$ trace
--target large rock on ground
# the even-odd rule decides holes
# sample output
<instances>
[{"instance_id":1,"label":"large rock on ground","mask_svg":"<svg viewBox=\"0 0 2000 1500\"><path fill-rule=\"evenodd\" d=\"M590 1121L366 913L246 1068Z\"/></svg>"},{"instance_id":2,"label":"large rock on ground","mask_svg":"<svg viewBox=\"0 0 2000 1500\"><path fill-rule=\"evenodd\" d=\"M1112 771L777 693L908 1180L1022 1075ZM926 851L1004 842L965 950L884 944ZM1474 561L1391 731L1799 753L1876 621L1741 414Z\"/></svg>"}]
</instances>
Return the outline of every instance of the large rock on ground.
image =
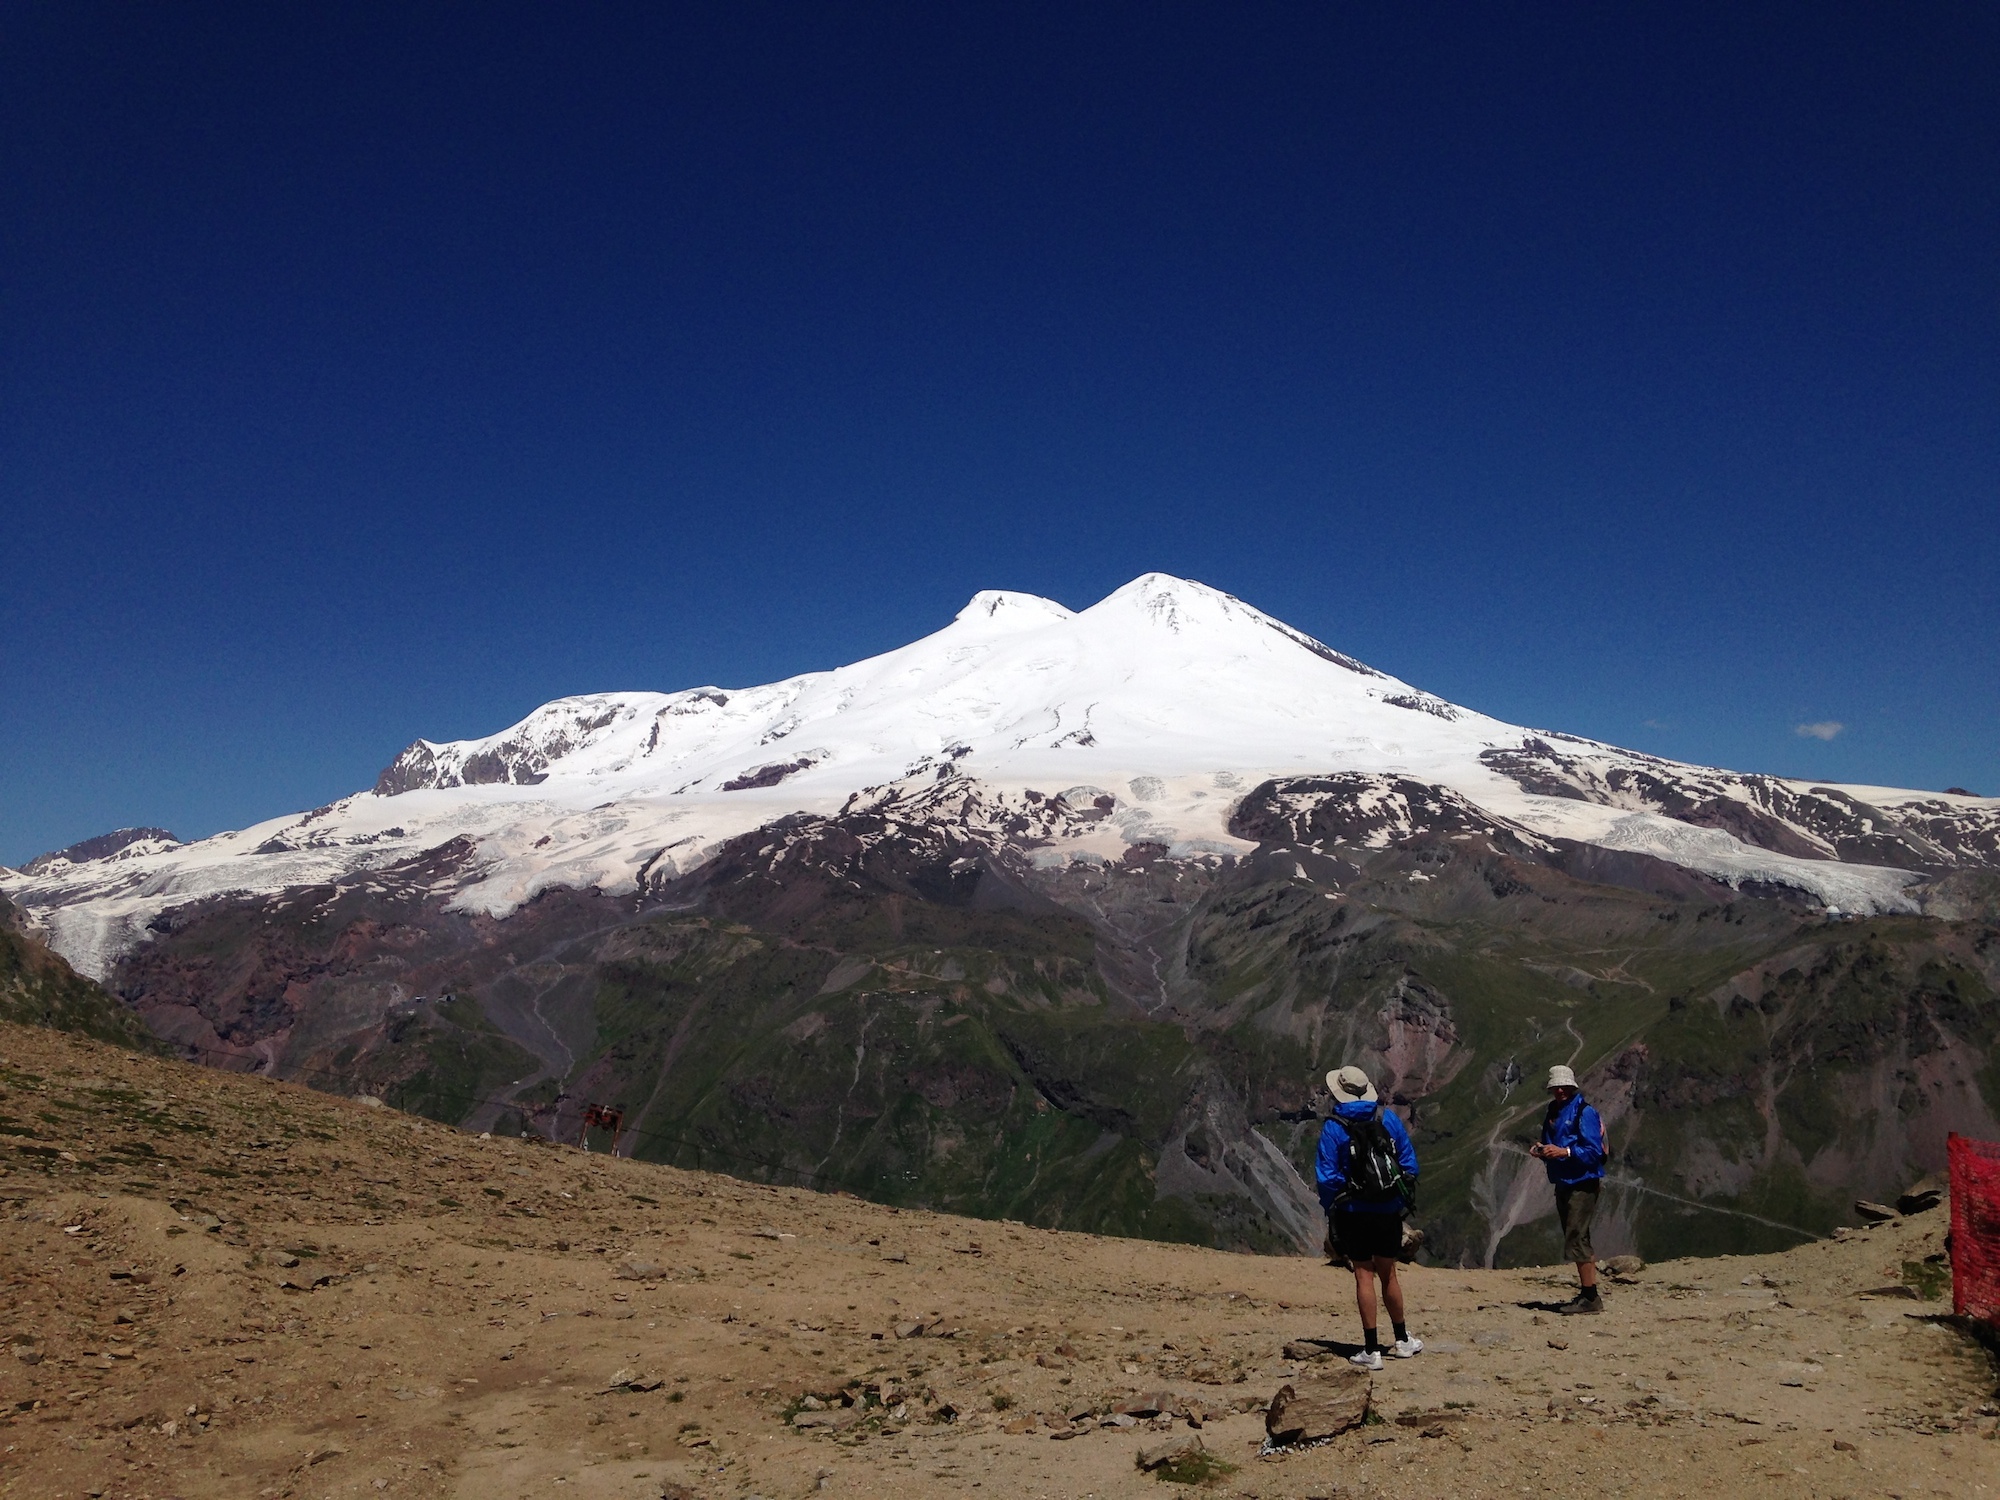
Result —
<instances>
[{"instance_id":1,"label":"large rock on ground","mask_svg":"<svg viewBox=\"0 0 2000 1500\"><path fill-rule=\"evenodd\" d=\"M1368 1413L1372 1394L1372 1380L1366 1372L1350 1368L1321 1378L1284 1385L1273 1398L1266 1415L1267 1436L1273 1445L1286 1446L1329 1438L1362 1425Z\"/></svg>"},{"instance_id":2,"label":"large rock on ground","mask_svg":"<svg viewBox=\"0 0 2000 1500\"><path fill-rule=\"evenodd\" d=\"M1939 1206L1944 1198L1944 1191L1936 1185L1919 1184L1898 1197L1895 1205L1898 1213L1907 1216L1929 1211Z\"/></svg>"},{"instance_id":3,"label":"large rock on ground","mask_svg":"<svg viewBox=\"0 0 2000 1500\"><path fill-rule=\"evenodd\" d=\"M1188 1434L1139 1451L1135 1458L1138 1468L1149 1471L1205 1451L1200 1437Z\"/></svg>"}]
</instances>

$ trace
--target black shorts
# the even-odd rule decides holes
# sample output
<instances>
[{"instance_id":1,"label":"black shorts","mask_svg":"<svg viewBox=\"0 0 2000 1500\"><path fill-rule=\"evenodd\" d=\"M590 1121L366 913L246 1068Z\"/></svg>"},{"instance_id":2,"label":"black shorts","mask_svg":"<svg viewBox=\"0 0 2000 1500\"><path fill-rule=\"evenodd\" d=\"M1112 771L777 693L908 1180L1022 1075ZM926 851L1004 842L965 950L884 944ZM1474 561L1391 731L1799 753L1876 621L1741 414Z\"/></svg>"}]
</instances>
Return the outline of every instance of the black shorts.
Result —
<instances>
[{"instance_id":1,"label":"black shorts","mask_svg":"<svg viewBox=\"0 0 2000 1500\"><path fill-rule=\"evenodd\" d=\"M1343 1256L1355 1263L1379 1258L1396 1258L1401 1254L1403 1219L1400 1213L1345 1210L1335 1210L1331 1216L1335 1244Z\"/></svg>"}]
</instances>

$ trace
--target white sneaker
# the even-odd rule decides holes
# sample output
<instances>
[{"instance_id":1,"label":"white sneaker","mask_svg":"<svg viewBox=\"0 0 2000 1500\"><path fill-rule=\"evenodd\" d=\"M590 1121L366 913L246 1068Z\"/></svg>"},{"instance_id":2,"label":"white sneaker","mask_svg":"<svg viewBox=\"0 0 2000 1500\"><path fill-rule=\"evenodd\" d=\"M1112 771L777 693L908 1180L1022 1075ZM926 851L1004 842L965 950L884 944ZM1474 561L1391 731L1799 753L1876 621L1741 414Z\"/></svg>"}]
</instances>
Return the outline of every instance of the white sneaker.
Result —
<instances>
[{"instance_id":1,"label":"white sneaker","mask_svg":"<svg viewBox=\"0 0 2000 1500\"><path fill-rule=\"evenodd\" d=\"M1383 1367L1381 1351L1364 1349L1349 1356L1349 1363L1359 1368L1379 1372Z\"/></svg>"},{"instance_id":2,"label":"white sneaker","mask_svg":"<svg viewBox=\"0 0 2000 1500\"><path fill-rule=\"evenodd\" d=\"M1411 1358L1420 1353L1424 1346L1421 1339L1413 1335L1406 1339L1396 1341L1388 1351L1394 1358L1405 1359Z\"/></svg>"}]
</instances>

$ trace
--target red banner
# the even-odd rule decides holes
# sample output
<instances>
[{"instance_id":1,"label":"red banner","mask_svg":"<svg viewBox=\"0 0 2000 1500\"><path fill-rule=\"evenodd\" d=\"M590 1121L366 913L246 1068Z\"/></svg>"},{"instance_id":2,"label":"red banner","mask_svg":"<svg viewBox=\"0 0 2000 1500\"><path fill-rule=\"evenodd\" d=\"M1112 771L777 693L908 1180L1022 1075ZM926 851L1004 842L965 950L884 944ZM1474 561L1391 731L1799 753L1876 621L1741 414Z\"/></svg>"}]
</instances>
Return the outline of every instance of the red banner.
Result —
<instances>
[{"instance_id":1,"label":"red banner","mask_svg":"<svg viewBox=\"0 0 2000 1500\"><path fill-rule=\"evenodd\" d=\"M1986 1142L1952 1134L1948 1142L1951 1209L1951 1258L1953 1274L1954 1312L2000 1327L2000 1143Z\"/></svg>"}]
</instances>

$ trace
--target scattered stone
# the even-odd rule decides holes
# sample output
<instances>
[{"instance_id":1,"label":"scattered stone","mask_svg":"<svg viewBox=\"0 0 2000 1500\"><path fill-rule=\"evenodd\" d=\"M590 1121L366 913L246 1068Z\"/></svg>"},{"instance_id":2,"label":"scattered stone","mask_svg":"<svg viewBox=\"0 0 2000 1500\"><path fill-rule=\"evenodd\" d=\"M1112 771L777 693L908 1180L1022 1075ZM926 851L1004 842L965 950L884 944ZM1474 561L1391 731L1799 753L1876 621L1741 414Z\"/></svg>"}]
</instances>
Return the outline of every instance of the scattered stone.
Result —
<instances>
[{"instance_id":1,"label":"scattered stone","mask_svg":"<svg viewBox=\"0 0 2000 1500\"><path fill-rule=\"evenodd\" d=\"M1548 1339L1547 1346L1550 1350L1564 1351L1569 1348L1569 1342L1565 1339Z\"/></svg>"},{"instance_id":2,"label":"scattered stone","mask_svg":"<svg viewBox=\"0 0 2000 1500\"><path fill-rule=\"evenodd\" d=\"M1909 1216L1929 1211L1942 1203L1945 1194L1939 1188L1919 1186L1897 1197L1895 1206L1899 1214Z\"/></svg>"},{"instance_id":3,"label":"scattered stone","mask_svg":"<svg viewBox=\"0 0 2000 1500\"><path fill-rule=\"evenodd\" d=\"M1608 1258L1599 1262L1600 1269L1615 1277L1633 1277L1645 1270L1646 1264L1641 1257L1634 1255L1622 1255Z\"/></svg>"},{"instance_id":4,"label":"scattered stone","mask_svg":"<svg viewBox=\"0 0 2000 1500\"><path fill-rule=\"evenodd\" d=\"M1464 1420L1462 1413L1431 1410L1405 1412L1394 1419L1396 1425L1407 1428L1430 1428L1442 1423L1460 1422ZM1424 1435L1431 1435L1427 1430Z\"/></svg>"},{"instance_id":5,"label":"scattered stone","mask_svg":"<svg viewBox=\"0 0 2000 1500\"><path fill-rule=\"evenodd\" d=\"M1036 1357L1036 1364L1042 1368L1056 1370L1063 1370L1070 1368L1070 1360L1059 1354L1045 1353L1039 1353Z\"/></svg>"},{"instance_id":6,"label":"scattered stone","mask_svg":"<svg viewBox=\"0 0 2000 1500\"><path fill-rule=\"evenodd\" d=\"M666 1274L664 1268L654 1263L629 1256L613 1271L614 1279L634 1281L658 1280Z\"/></svg>"},{"instance_id":7,"label":"scattered stone","mask_svg":"<svg viewBox=\"0 0 2000 1500\"><path fill-rule=\"evenodd\" d=\"M881 1258L885 1263L900 1264L908 1264L908 1254L901 1251L884 1252Z\"/></svg>"},{"instance_id":8,"label":"scattered stone","mask_svg":"<svg viewBox=\"0 0 2000 1500\"><path fill-rule=\"evenodd\" d=\"M1266 1414L1266 1433L1273 1446L1286 1446L1337 1435L1362 1425L1368 1413L1372 1394L1372 1382L1365 1372L1347 1369L1319 1380L1284 1385L1273 1398Z\"/></svg>"},{"instance_id":9,"label":"scattered stone","mask_svg":"<svg viewBox=\"0 0 2000 1500\"><path fill-rule=\"evenodd\" d=\"M1329 1341L1310 1339L1300 1339L1287 1342L1283 1347L1282 1356L1285 1360L1295 1363L1308 1363L1332 1358L1340 1351Z\"/></svg>"},{"instance_id":10,"label":"scattered stone","mask_svg":"<svg viewBox=\"0 0 2000 1500\"><path fill-rule=\"evenodd\" d=\"M1853 1205L1856 1213L1868 1224L1884 1223L1899 1216L1894 1208L1866 1200L1856 1200Z\"/></svg>"},{"instance_id":11,"label":"scattered stone","mask_svg":"<svg viewBox=\"0 0 2000 1500\"><path fill-rule=\"evenodd\" d=\"M1002 1423L1001 1432L1011 1435L1020 1435L1033 1432L1039 1424L1033 1416L1025 1415Z\"/></svg>"},{"instance_id":12,"label":"scattered stone","mask_svg":"<svg viewBox=\"0 0 2000 1500\"><path fill-rule=\"evenodd\" d=\"M1835 1439L1832 1444L1833 1449L1838 1452L1851 1453L1858 1452L1857 1445L1845 1440Z\"/></svg>"},{"instance_id":13,"label":"scattered stone","mask_svg":"<svg viewBox=\"0 0 2000 1500\"><path fill-rule=\"evenodd\" d=\"M1149 1418L1161 1415L1175 1415L1178 1409L1176 1398L1169 1392L1157 1391L1128 1399L1114 1406L1112 1412L1139 1418Z\"/></svg>"},{"instance_id":14,"label":"scattered stone","mask_svg":"<svg viewBox=\"0 0 2000 1500\"><path fill-rule=\"evenodd\" d=\"M1098 1425L1103 1428L1131 1428L1138 1426L1138 1419L1126 1413L1115 1413L1106 1416L1100 1420Z\"/></svg>"},{"instance_id":15,"label":"scattered stone","mask_svg":"<svg viewBox=\"0 0 2000 1500\"><path fill-rule=\"evenodd\" d=\"M1855 1294L1860 1297L1905 1299L1903 1300L1921 1300L1920 1294L1915 1288L1899 1283L1865 1289Z\"/></svg>"},{"instance_id":16,"label":"scattered stone","mask_svg":"<svg viewBox=\"0 0 2000 1500\"><path fill-rule=\"evenodd\" d=\"M1193 1434L1187 1434L1166 1442L1140 1449L1136 1457L1137 1466L1142 1470L1149 1471L1204 1451L1203 1439Z\"/></svg>"}]
</instances>

